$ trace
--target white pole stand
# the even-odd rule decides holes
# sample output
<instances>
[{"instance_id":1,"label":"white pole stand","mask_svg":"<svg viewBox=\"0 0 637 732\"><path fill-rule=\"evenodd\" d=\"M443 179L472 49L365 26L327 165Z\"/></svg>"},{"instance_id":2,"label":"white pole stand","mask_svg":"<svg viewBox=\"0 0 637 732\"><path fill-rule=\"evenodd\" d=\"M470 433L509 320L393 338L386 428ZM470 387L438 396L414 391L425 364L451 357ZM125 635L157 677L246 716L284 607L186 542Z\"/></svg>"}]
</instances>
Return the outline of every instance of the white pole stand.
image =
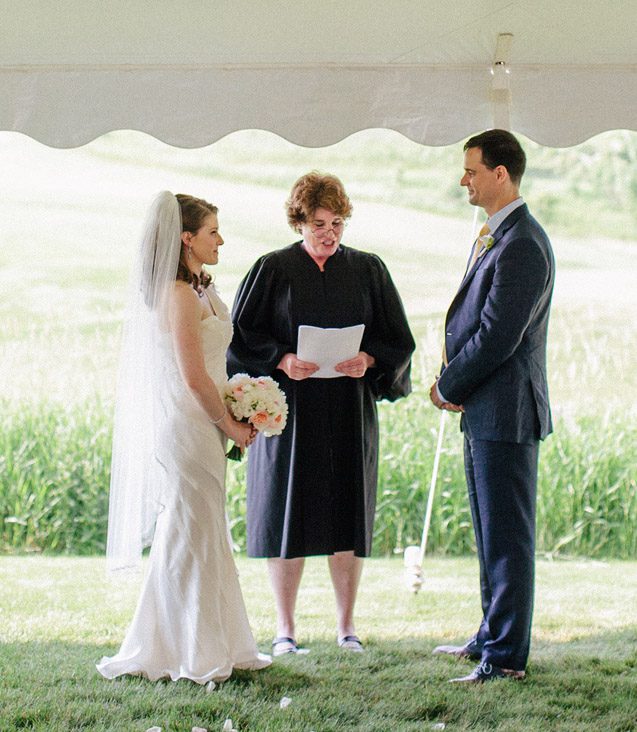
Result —
<instances>
[{"instance_id":1,"label":"white pole stand","mask_svg":"<svg viewBox=\"0 0 637 732\"><path fill-rule=\"evenodd\" d=\"M430 525L438 473L443 441L446 416L446 410L441 410L440 423L438 433L438 437L425 515L424 527L420 546L407 546L404 553L405 579L407 586L414 594L418 593L424 582L422 567L424 560Z\"/></svg>"}]
</instances>

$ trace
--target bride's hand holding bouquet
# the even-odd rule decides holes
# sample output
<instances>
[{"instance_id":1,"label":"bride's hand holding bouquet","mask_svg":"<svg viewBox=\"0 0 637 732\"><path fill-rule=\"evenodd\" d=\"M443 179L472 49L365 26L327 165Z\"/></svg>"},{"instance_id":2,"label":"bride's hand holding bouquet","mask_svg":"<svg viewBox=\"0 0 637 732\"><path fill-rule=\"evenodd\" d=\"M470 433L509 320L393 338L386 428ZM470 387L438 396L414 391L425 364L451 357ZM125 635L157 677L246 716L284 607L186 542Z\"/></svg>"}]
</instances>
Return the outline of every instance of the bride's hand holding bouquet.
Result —
<instances>
[{"instance_id":1,"label":"bride's hand holding bouquet","mask_svg":"<svg viewBox=\"0 0 637 732\"><path fill-rule=\"evenodd\" d=\"M274 380L268 376L252 377L242 373L234 375L227 383L222 394L227 409L236 420L250 426L251 430L255 430L267 437L281 434L286 425L288 408L285 395ZM227 453L228 459L241 460L244 451L236 444ZM251 438L247 444L252 443Z\"/></svg>"},{"instance_id":2,"label":"bride's hand holding bouquet","mask_svg":"<svg viewBox=\"0 0 637 732\"><path fill-rule=\"evenodd\" d=\"M225 433L228 438L234 442L232 450L237 451L241 455L252 443L256 436L256 429L251 425L243 421L238 421L231 413L227 412L223 424L217 424Z\"/></svg>"}]
</instances>

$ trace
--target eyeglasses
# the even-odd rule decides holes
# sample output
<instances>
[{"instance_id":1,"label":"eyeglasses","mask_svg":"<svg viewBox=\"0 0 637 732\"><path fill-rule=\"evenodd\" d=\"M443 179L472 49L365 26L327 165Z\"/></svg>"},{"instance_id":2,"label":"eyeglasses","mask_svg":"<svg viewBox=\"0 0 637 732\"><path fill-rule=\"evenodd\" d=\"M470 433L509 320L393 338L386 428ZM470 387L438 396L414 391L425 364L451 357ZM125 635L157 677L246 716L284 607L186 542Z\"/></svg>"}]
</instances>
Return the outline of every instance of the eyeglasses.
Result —
<instances>
[{"instance_id":1,"label":"eyeglasses","mask_svg":"<svg viewBox=\"0 0 637 732\"><path fill-rule=\"evenodd\" d=\"M323 222L314 224L310 224L310 229L314 235L320 238L326 236L332 231L336 237L345 229L345 222L341 220L333 223L331 227L327 227L327 224Z\"/></svg>"}]
</instances>

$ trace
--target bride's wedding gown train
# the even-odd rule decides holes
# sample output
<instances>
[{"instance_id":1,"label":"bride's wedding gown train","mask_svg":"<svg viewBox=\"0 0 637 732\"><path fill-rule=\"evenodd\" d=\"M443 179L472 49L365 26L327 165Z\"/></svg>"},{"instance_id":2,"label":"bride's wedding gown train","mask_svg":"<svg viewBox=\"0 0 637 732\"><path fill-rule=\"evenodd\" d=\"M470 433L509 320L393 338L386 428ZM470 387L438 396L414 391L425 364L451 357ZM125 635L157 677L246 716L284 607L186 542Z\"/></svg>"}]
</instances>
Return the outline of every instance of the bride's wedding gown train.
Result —
<instances>
[{"instance_id":1,"label":"bride's wedding gown train","mask_svg":"<svg viewBox=\"0 0 637 732\"><path fill-rule=\"evenodd\" d=\"M126 674L142 675L152 680L186 678L201 684L227 679L234 669L259 669L270 665L270 657L259 653L249 625L232 554L225 505L225 435L208 421L205 414L185 387L172 356L163 379L162 408L167 411L158 459L162 486L160 500L163 507L159 513L145 580L132 623L116 656L103 658L96 667L107 679ZM232 327L227 309L214 293L210 295L216 314L202 321L201 333L207 371L219 387L226 381L225 353L231 338ZM173 350L166 333L166 348Z\"/></svg>"}]
</instances>

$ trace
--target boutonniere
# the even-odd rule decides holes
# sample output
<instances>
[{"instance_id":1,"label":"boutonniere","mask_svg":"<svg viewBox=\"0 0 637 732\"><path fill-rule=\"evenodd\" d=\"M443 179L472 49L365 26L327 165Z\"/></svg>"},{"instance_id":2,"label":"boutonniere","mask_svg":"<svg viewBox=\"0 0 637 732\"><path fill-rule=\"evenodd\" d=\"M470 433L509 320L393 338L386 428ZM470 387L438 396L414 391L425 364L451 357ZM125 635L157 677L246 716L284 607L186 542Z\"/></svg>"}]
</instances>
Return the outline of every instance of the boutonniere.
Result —
<instances>
[{"instance_id":1,"label":"boutonniere","mask_svg":"<svg viewBox=\"0 0 637 732\"><path fill-rule=\"evenodd\" d=\"M493 236L489 235L484 235L479 238L479 248L478 257L484 256L485 252L492 248L494 244L494 240Z\"/></svg>"}]
</instances>

